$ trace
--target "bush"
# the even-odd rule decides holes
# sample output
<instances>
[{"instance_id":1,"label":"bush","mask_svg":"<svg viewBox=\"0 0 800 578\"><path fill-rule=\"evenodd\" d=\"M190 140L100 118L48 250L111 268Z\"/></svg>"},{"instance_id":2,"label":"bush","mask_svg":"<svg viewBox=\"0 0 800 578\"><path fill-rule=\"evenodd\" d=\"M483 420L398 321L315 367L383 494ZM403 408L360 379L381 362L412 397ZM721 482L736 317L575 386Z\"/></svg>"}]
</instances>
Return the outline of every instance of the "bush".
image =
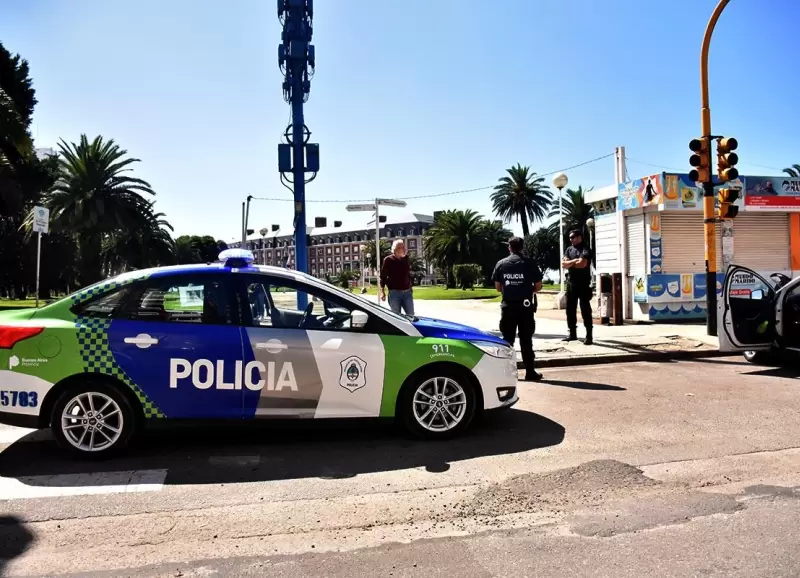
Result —
<instances>
[{"instance_id":1,"label":"bush","mask_svg":"<svg viewBox=\"0 0 800 578\"><path fill-rule=\"evenodd\" d=\"M352 271L344 270L339 274L338 279L339 286L345 289L350 289L350 281L355 278L355 276Z\"/></svg>"},{"instance_id":2,"label":"bush","mask_svg":"<svg viewBox=\"0 0 800 578\"><path fill-rule=\"evenodd\" d=\"M482 267L478 264L471 263L469 264L465 264L455 265L453 268L453 274L458 285L462 290L469 289L474 289L474 285L482 276Z\"/></svg>"}]
</instances>

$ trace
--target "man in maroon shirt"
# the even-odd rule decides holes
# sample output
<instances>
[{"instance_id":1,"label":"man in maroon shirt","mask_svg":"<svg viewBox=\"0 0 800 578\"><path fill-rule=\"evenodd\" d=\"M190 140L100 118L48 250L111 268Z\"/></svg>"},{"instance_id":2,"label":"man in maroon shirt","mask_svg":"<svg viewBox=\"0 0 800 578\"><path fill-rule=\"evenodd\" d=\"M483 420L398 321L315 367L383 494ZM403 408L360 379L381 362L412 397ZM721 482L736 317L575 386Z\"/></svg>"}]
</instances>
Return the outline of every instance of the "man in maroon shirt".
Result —
<instances>
[{"instance_id":1,"label":"man in maroon shirt","mask_svg":"<svg viewBox=\"0 0 800 578\"><path fill-rule=\"evenodd\" d=\"M385 258L382 264L379 281L381 300L387 300L386 291L388 287L388 303L393 312L400 314L402 309L405 314L414 317L414 309L412 283L409 259L403 241L399 239L394 241L391 254Z\"/></svg>"}]
</instances>

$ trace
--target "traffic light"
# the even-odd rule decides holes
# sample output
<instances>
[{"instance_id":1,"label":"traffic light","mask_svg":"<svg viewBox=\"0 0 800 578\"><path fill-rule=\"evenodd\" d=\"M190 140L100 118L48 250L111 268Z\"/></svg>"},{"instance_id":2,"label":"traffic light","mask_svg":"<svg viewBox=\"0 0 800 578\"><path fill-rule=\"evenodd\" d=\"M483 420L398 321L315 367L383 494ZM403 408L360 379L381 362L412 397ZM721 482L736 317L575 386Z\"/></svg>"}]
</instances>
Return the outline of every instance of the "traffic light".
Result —
<instances>
[{"instance_id":1,"label":"traffic light","mask_svg":"<svg viewBox=\"0 0 800 578\"><path fill-rule=\"evenodd\" d=\"M734 137L725 138L718 138L717 150L718 170L718 177L720 182L728 182L737 179L739 175L738 170L734 167L739 161L738 155L734 152L738 147L738 143Z\"/></svg>"},{"instance_id":2,"label":"traffic light","mask_svg":"<svg viewBox=\"0 0 800 578\"><path fill-rule=\"evenodd\" d=\"M735 218L737 216L739 208L734 204L739 197L739 191L736 189L723 188L718 191L718 201L719 205L717 211L718 218L722 220L727 220Z\"/></svg>"},{"instance_id":3,"label":"traffic light","mask_svg":"<svg viewBox=\"0 0 800 578\"><path fill-rule=\"evenodd\" d=\"M694 154L690 155L689 163L694 169L689 172L689 177L692 181L703 183L711 181L710 158L710 142L708 138L690 140L689 147Z\"/></svg>"}]
</instances>

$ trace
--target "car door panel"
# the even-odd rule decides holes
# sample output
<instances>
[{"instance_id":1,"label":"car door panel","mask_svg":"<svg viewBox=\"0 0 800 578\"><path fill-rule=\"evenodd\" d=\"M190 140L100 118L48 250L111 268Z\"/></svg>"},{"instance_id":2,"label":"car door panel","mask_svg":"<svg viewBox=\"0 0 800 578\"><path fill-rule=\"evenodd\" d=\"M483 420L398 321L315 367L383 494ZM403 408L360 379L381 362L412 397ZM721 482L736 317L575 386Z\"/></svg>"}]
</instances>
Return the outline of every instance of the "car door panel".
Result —
<instances>
[{"instance_id":1,"label":"car door panel","mask_svg":"<svg viewBox=\"0 0 800 578\"><path fill-rule=\"evenodd\" d=\"M223 275L214 273L170 275L149 279L110 324L107 335L110 348L119 367L136 387L140 388L161 413L170 418L242 418L243 347L232 283Z\"/></svg>"},{"instance_id":2,"label":"car door panel","mask_svg":"<svg viewBox=\"0 0 800 578\"><path fill-rule=\"evenodd\" d=\"M378 417L380 413L383 391L385 364L385 352L383 342L379 335L349 331L307 331L322 383L322 389L315 418Z\"/></svg>"},{"instance_id":3,"label":"car door panel","mask_svg":"<svg viewBox=\"0 0 800 578\"><path fill-rule=\"evenodd\" d=\"M770 348L775 338L775 292L771 283L750 269L734 265L727 271L721 302L718 308L718 334L721 351L728 352L751 350L765 350Z\"/></svg>"},{"instance_id":4,"label":"car door panel","mask_svg":"<svg viewBox=\"0 0 800 578\"><path fill-rule=\"evenodd\" d=\"M301 418L374 417L379 415L384 377L384 347L379 335L362 330L351 329L342 314L347 305L325 291L298 281L267 275L242 276L240 294L251 299L265 290L273 313L268 320L245 319L244 335L246 372L261 372L262 388L253 384L244 389L244 413L253 417L297 417ZM302 328L303 312L289 307L303 296L312 297L313 311Z\"/></svg>"},{"instance_id":5,"label":"car door panel","mask_svg":"<svg viewBox=\"0 0 800 578\"><path fill-rule=\"evenodd\" d=\"M313 418L321 395L322 384L311 343L306 331L299 329L268 327L243 327L245 345L245 378L243 391L245 417L284 417Z\"/></svg>"},{"instance_id":6,"label":"car door panel","mask_svg":"<svg viewBox=\"0 0 800 578\"><path fill-rule=\"evenodd\" d=\"M149 321L115 320L110 325L108 337L115 360L131 381L141 388L165 416L171 418L241 418L241 402L242 396L240 372L242 353L241 335L238 327Z\"/></svg>"}]
</instances>

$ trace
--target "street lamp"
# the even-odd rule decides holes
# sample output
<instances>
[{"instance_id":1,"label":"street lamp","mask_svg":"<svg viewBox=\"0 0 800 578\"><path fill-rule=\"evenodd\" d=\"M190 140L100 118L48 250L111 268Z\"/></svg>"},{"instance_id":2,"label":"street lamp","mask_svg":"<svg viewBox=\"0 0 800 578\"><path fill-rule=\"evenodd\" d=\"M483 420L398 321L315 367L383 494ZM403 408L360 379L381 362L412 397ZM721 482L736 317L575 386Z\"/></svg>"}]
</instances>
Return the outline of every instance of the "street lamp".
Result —
<instances>
[{"instance_id":1,"label":"street lamp","mask_svg":"<svg viewBox=\"0 0 800 578\"><path fill-rule=\"evenodd\" d=\"M563 200L562 195L563 189L568 185L568 178L565 173L561 172L555 175L552 180L553 185L559 190L559 237L560 261L564 259L564 239ZM558 298L559 308L562 308L562 302L564 298L565 291L564 270L560 264L560 292Z\"/></svg>"},{"instance_id":2,"label":"street lamp","mask_svg":"<svg viewBox=\"0 0 800 578\"><path fill-rule=\"evenodd\" d=\"M378 278L378 283L380 283L380 221L379 206L404 207L408 204L402 200L377 198L373 203L368 203L347 205L346 210L352 212L374 211L375 221L375 238L376 260L376 274ZM377 296L378 302L380 305L380 291L378 289Z\"/></svg>"},{"instance_id":3,"label":"street lamp","mask_svg":"<svg viewBox=\"0 0 800 578\"><path fill-rule=\"evenodd\" d=\"M365 251L366 247L363 243L359 245L360 256L360 260L362 264L361 269L361 274L362 288L365 287L366 266L367 266Z\"/></svg>"}]
</instances>

